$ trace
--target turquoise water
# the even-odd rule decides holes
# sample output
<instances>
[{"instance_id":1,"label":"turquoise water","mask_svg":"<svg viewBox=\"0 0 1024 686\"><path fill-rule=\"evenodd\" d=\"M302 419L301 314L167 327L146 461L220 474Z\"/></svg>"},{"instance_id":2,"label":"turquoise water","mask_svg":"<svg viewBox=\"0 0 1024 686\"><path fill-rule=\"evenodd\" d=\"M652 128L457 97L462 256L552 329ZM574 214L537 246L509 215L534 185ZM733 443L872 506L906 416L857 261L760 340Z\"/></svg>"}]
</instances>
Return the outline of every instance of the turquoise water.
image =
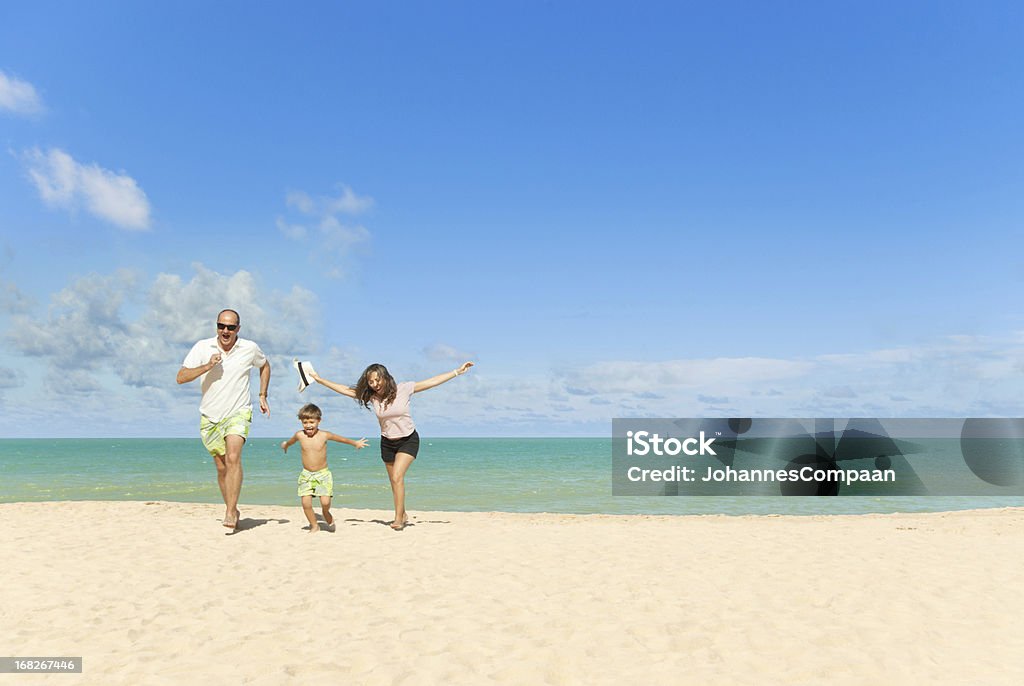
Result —
<instances>
[{"instance_id":1,"label":"turquoise water","mask_svg":"<svg viewBox=\"0 0 1024 686\"><path fill-rule=\"evenodd\" d=\"M813 498L694 496L666 497L612 496L611 439L505 439L447 438L423 440L420 454L407 476L409 510L433 510L632 514L853 514L873 512L937 511L985 507L1024 506L1024 498L995 496L951 497L859 497ZM213 463L197 439L0 439L0 502L83 500L157 500L220 503ZM276 439L250 439L242 457L245 471L242 504L297 505L295 480L301 468L297 445L284 456ZM336 505L344 507L390 509L391 496L376 440L361 452L331 443L328 459L335 479Z\"/></svg>"}]
</instances>

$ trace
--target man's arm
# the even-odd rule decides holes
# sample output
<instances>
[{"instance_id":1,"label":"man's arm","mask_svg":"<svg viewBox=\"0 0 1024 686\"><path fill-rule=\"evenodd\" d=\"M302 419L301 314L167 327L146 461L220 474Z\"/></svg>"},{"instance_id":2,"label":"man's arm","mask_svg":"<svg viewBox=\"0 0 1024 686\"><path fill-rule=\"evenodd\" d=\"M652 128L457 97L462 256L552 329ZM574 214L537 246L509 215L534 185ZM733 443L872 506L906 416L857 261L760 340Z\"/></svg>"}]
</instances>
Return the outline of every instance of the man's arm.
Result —
<instances>
[{"instance_id":1,"label":"man's arm","mask_svg":"<svg viewBox=\"0 0 1024 686\"><path fill-rule=\"evenodd\" d=\"M271 366L268 358L260 371L260 385L259 402L261 412L269 417L270 411L268 400L268 391L271 372Z\"/></svg>"},{"instance_id":2,"label":"man's arm","mask_svg":"<svg viewBox=\"0 0 1024 686\"><path fill-rule=\"evenodd\" d=\"M191 382L209 371L222 361L220 352L213 354L207 363L194 368L190 368L183 366L179 369L176 379L178 384L182 384Z\"/></svg>"},{"instance_id":3,"label":"man's arm","mask_svg":"<svg viewBox=\"0 0 1024 686\"><path fill-rule=\"evenodd\" d=\"M347 444L353 446L358 450L367 446L368 442L366 438L362 438L357 441L332 433L326 432L326 439Z\"/></svg>"}]
</instances>

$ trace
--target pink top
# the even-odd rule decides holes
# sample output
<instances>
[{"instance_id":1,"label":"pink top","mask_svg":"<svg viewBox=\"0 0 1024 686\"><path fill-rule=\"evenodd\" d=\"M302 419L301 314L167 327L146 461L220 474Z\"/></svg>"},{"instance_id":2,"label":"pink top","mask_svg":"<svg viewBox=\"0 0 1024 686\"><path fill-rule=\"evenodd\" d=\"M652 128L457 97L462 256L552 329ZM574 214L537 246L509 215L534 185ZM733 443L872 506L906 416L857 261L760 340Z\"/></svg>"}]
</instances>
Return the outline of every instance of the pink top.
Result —
<instances>
[{"instance_id":1,"label":"pink top","mask_svg":"<svg viewBox=\"0 0 1024 686\"><path fill-rule=\"evenodd\" d=\"M409 408L411 398L415 388L415 382L403 382L398 384L395 399L387 407L382 409L380 401L375 397L369 399L380 424L382 436L391 439L403 438L413 433L416 428L411 416Z\"/></svg>"}]
</instances>

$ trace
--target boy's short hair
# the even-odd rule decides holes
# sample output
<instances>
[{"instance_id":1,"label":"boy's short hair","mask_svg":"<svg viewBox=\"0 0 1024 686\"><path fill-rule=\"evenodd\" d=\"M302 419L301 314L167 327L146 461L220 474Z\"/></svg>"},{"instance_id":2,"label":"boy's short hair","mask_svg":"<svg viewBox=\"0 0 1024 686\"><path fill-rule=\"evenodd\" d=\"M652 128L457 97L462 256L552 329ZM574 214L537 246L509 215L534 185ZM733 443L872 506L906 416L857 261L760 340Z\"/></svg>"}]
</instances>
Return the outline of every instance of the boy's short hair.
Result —
<instances>
[{"instance_id":1,"label":"boy's short hair","mask_svg":"<svg viewBox=\"0 0 1024 686\"><path fill-rule=\"evenodd\" d=\"M320 408L314 404L310 403L305 405L298 411L298 419L316 419L318 420L322 418L322 414Z\"/></svg>"}]
</instances>

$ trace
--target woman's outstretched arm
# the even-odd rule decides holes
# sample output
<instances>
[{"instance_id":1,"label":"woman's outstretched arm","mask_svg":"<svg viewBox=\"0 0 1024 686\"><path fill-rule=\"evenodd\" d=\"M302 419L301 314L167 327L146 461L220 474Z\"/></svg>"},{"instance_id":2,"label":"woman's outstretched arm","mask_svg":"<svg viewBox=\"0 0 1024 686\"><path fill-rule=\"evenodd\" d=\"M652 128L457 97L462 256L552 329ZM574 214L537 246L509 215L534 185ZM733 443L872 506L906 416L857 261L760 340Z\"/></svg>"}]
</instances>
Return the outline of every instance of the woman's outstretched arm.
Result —
<instances>
[{"instance_id":1,"label":"woman's outstretched arm","mask_svg":"<svg viewBox=\"0 0 1024 686\"><path fill-rule=\"evenodd\" d=\"M307 372L307 375L315 381L336 392L351 398L355 398L356 394L354 389L348 386L324 379L314 372Z\"/></svg>"},{"instance_id":2,"label":"woman's outstretched arm","mask_svg":"<svg viewBox=\"0 0 1024 686\"><path fill-rule=\"evenodd\" d=\"M443 373L422 381L416 382L414 389L414 393L429 389L435 387L467 372L470 367L474 366L473 362L467 361L457 369Z\"/></svg>"}]
</instances>

